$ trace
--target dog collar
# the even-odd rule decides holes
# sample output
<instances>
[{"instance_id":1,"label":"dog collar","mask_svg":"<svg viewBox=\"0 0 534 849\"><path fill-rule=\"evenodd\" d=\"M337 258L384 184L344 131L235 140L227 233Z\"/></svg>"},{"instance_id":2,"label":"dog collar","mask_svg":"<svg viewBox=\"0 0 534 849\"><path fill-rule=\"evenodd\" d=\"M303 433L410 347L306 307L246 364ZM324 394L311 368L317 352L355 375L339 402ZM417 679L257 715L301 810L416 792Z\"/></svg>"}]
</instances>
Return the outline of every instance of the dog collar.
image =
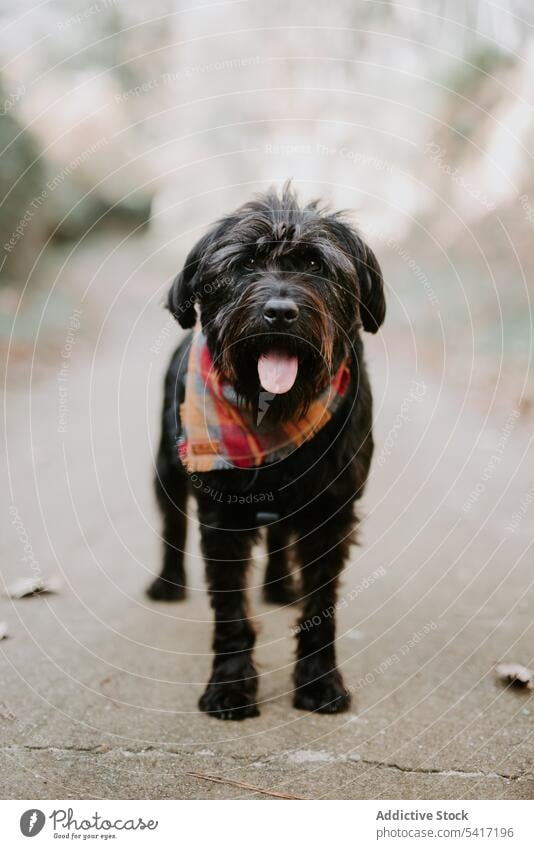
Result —
<instances>
[{"instance_id":1,"label":"dog collar","mask_svg":"<svg viewBox=\"0 0 534 849\"><path fill-rule=\"evenodd\" d=\"M328 387L312 402L306 414L297 420L271 424L261 416L262 409L272 396L268 393L259 393L257 412L241 404L231 384L216 372L203 332L195 332L190 348L184 400L180 408L181 430L178 440L179 457L189 472L206 472L214 470L238 468L252 468L274 463L287 457L301 445L313 438L330 419L346 395L350 381L350 373L347 360L340 365Z\"/></svg>"}]
</instances>

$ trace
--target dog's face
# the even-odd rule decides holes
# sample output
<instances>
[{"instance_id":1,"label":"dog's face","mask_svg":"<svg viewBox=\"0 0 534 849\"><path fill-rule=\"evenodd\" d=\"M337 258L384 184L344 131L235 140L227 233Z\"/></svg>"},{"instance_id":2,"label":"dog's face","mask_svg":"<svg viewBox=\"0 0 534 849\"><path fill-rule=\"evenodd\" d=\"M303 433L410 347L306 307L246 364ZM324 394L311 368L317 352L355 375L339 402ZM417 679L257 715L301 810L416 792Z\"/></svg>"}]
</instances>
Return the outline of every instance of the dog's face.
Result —
<instances>
[{"instance_id":1,"label":"dog's face","mask_svg":"<svg viewBox=\"0 0 534 849\"><path fill-rule=\"evenodd\" d=\"M382 274L375 256L361 238L339 215L319 209L316 202L300 208L295 194L286 185L281 196L272 191L245 205L219 222L198 243L187 258L185 266L174 282L169 295L168 306L182 327L192 327L196 321L195 303L199 303L201 320L215 366L233 385L240 396L251 404L255 403L262 388L274 396L268 412L271 420L289 419L304 411L312 400L327 386L340 362L352 352L359 327L375 333L386 316Z\"/></svg>"}]
</instances>

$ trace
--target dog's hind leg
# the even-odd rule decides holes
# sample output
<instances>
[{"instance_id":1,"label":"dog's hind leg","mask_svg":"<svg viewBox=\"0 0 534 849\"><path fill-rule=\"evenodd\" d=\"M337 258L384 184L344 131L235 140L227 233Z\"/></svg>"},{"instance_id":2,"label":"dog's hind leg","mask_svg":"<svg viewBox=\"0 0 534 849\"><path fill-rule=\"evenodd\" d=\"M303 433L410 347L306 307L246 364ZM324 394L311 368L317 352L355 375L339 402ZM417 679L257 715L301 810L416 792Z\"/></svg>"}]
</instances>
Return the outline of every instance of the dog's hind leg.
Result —
<instances>
[{"instance_id":1,"label":"dog's hind leg","mask_svg":"<svg viewBox=\"0 0 534 849\"><path fill-rule=\"evenodd\" d=\"M184 565L184 554L187 524L187 503L188 483L186 473L176 464L170 462L164 451L161 447L158 457L155 481L156 496L163 520L162 538L163 542L163 563L161 573L147 589L148 596L154 600L175 601L184 599L186 594L186 579Z\"/></svg>"},{"instance_id":2,"label":"dog's hind leg","mask_svg":"<svg viewBox=\"0 0 534 849\"><path fill-rule=\"evenodd\" d=\"M302 586L303 612L298 624L297 636L298 644L294 679L295 683L294 706L300 709L328 713L336 713L347 709L350 704L350 695L336 666L335 637L335 616L338 578L348 553L353 523L352 508L348 505L340 510L326 509L316 513L317 528L303 528L297 546L302 572ZM331 516L321 522L320 516L327 516Z\"/></svg>"},{"instance_id":3,"label":"dog's hind leg","mask_svg":"<svg viewBox=\"0 0 534 849\"><path fill-rule=\"evenodd\" d=\"M211 605L214 611L215 625L213 642L214 658L211 678L199 702L199 709L219 719L238 720L258 715L259 711L256 704L257 688L257 674L252 661L252 652L255 641L255 633L247 614L245 591L246 571L252 544L255 534L215 526L215 521L204 522L201 516L201 535L203 552L206 559L206 571Z\"/></svg>"},{"instance_id":4,"label":"dog's hind leg","mask_svg":"<svg viewBox=\"0 0 534 849\"><path fill-rule=\"evenodd\" d=\"M269 603L285 605L294 603L296 595L291 569L289 553L289 533L278 524L267 527L267 547L268 559L263 586L263 600Z\"/></svg>"}]
</instances>

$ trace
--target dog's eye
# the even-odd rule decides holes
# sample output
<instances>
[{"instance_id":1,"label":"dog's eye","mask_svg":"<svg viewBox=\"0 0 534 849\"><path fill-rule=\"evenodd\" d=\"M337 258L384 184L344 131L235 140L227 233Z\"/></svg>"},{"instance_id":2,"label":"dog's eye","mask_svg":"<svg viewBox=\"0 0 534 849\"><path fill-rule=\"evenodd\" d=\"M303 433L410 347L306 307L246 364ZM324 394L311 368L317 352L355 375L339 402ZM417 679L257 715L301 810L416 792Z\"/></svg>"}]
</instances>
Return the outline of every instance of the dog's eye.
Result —
<instances>
[{"instance_id":1,"label":"dog's eye","mask_svg":"<svg viewBox=\"0 0 534 849\"><path fill-rule=\"evenodd\" d=\"M250 256L243 261L243 266L246 270L250 271L254 271L257 267L257 265L255 257L251 256Z\"/></svg>"},{"instance_id":2,"label":"dog's eye","mask_svg":"<svg viewBox=\"0 0 534 849\"><path fill-rule=\"evenodd\" d=\"M308 270L315 273L319 272L321 268L321 264L317 257L311 256L306 259L306 265Z\"/></svg>"}]
</instances>

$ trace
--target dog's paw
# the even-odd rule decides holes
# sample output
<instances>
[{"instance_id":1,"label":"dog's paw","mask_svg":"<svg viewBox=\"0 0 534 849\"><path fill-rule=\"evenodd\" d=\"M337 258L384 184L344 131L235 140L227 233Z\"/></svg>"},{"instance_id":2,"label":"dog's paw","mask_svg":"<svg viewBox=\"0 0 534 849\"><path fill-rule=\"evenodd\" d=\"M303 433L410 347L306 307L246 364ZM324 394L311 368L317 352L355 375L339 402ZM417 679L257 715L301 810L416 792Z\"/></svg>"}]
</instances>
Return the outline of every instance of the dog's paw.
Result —
<instances>
[{"instance_id":1,"label":"dog's paw","mask_svg":"<svg viewBox=\"0 0 534 849\"><path fill-rule=\"evenodd\" d=\"M180 601L186 598L186 591L184 586L173 582L159 575L150 585L146 591L149 598L158 601Z\"/></svg>"},{"instance_id":2,"label":"dog's paw","mask_svg":"<svg viewBox=\"0 0 534 849\"><path fill-rule=\"evenodd\" d=\"M334 670L314 681L302 684L294 691L293 704L296 709L323 713L339 713L347 710L351 702L351 695L344 685L342 677L338 671Z\"/></svg>"},{"instance_id":3,"label":"dog's paw","mask_svg":"<svg viewBox=\"0 0 534 849\"><path fill-rule=\"evenodd\" d=\"M210 683L199 701L199 709L215 718L226 720L241 720L259 715L259 710L253 698L246 694L241 686L231 683Z\"/></svg>"},{"instance_id":4,"label":"dog's paw","mask_svg":"<svg viewBox=\"0 0 534 849\"><path fill-rule=\"evenodd\" d=\"M199 709L216 718L226 720L241 720L259 715L259 710L256 703L257 689L257 679L256 672L252 664L237 666L234 661L229 661L213 671L212 677L199 701Z\"/></svg>"},{"instance_id":5,"label":"dog's paw","mask_svg":"<svg viewBox=\"0 0 534 849\"><path fill-rule=\"evenodd\" d=\"M297 594L293 583L289 577L287 580L270 582L264 584L262 592L262 597L265 603L279 605L289 605L294 604L297 600Z\"/></svg>"}]
</instances>

